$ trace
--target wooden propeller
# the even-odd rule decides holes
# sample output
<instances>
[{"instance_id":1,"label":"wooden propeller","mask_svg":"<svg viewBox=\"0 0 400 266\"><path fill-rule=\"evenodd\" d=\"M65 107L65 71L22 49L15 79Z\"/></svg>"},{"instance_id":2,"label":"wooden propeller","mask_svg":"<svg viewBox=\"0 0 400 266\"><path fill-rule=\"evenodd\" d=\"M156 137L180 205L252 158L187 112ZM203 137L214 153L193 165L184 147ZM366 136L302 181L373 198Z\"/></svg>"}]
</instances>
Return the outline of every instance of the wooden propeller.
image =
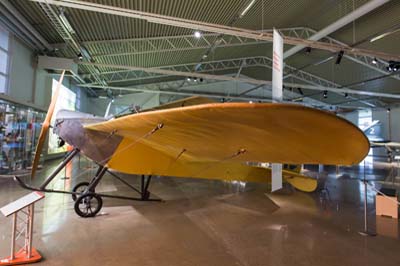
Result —
<instances>
[{"instance_id":1,"label":"wooden propeller","mask_svg":"<svg viewBox=\"0 0 400 266\"><path fill-rule=\"evenodd\" d=\"M49 129L51 120L53 115L56 103L58 98L61 85L64 77L65 71L64 69L59 80L55 91L50 104L44 121L42 125L37 145L36 147L34 159L32 165L31 175L32 179L36 176L35 175L39 162L40 157L45 139Z\"/></svg>"}]
</instances>

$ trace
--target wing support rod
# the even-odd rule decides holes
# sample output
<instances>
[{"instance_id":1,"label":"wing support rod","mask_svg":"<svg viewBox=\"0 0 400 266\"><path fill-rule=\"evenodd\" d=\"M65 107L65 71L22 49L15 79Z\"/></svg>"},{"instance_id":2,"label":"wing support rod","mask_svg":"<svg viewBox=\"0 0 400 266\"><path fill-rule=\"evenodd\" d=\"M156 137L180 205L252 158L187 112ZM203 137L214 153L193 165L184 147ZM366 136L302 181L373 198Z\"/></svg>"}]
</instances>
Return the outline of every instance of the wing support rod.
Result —
<instances>
[{"instance_id":1,"label":"wing support rod","mask_svg":"<svg viewBox=\"0 0 400 266\"><path fill-rule=\"evenodd\" d=\"M78 149L73 149L67 156L56 168L45 180L38 188L33 187L27 184L23 181L17 176L14 177L14 180L22 187L26 189L35 191L52 192L51 190L47 190L46 188L47 186L68 163L78 154L79 154L80 150Z\"/></svg>"},{"instance_id":2,"label":"wing support rod","mask_svg":"<svg viewBox=\"0 0 400 266\"><path fill-rule=\"evenodd\" d=\"M131 197L116 195L110 195L106 194L96 193L95 194L101 197L110 198L139 201L163 201L160 199L156 199L150 198L150 193L148 190L152 176L150 174L146 179L145 175L141 175L141 179L140 190L130 184L107 168L102 166L101 165L87 188L89 193L94 193L96 187L101 180L106 171L107 172L120 181L132 189L140 195L140 197ZM66 164L71 161L73 157L79 153L79 149L75 154L73 151L60 164L49 176L43 183L40 187L33 187L27 184L18 176L14 176L14 179L22 188L33 191L38 191L52 193L67 194L79 196L83 193L79 192L47 189L47 185L53 180Z\"/></svg>"},{"instance_id":3,"label":"wing support rod","mask_svg":"<svg viewBox=\"0 0 400 266\"><path fill-rule=\"evenodd\" d=\"M57 175L76 155L80 153L79 149L73 149L67 156L57 167L48 177L42 184L40 187L40 190L45 190L47 186Z\"/></svg>"}]
</instances>

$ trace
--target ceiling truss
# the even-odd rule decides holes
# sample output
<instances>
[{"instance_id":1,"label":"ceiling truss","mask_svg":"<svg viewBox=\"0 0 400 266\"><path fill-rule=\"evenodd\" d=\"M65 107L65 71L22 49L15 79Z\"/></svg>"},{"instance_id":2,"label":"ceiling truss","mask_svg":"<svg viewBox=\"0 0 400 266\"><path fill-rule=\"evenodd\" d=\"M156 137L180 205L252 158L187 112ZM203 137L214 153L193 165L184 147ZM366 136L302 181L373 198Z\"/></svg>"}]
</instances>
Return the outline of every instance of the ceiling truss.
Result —
<instances>
[{"instance_id":1,"label":"ceiling truss","mask_svg":"<svg viewBox=\"0 0 400 266\"><path fill-rule=\"evenodd\" d=\"M92 51L104 51L107 45L106 52L92 53L93 57L98 58L114 57L130 55L138 55L155 53L174 52L178 52L199 49L206 49L210 47L210 43L216 42L216 48L254 45L271 43L267 41L262 41L255 39L243 38L236 36L213 34L204 34L198 39L192 35L176 36L168 36L148 38L111 40L97 41L88 41L82 43ZM359 55L353 55L345 54L344 57L356 63L367 67L382 74L391 74L387 70L388 63L383 60L379 60L371 56ZM312 29L304 27L289 28L279 29L280 33L284 36L308 39L317 32ZM329 43L344 45L346 44L330 37L324 37L322 40ZM390 77L399 80L399 75L394 75ZM271 32L269 30L263 32Z\"/></svg>"},{"instance_id":2,"label":"ceiling truss","mask_svg":"<svg viewBox=\"0 0 400 266\"><path fill-rule=\"evenodd\" d=\"M213 61L203 62L198 69L197 73L208 73L225 71L230 70L237 70L243 67L264 67L270 69L272 68L272 59L268 57L247 57L249 58L228 59L230 60ZM166 77L166 75L149 71L145 69L141 71L133 70L124 70L101 72L101 74L108 84L131 81ZM294 78L316 86L332 88L338 88L347 89L338 84L305 71L299 70L290 66L286 65L284 71L291 74L285 75L285 79ZM190 71L199 63L190 63L192 64L186 64L169 66L158 68L175 72L186 72L195 76L197 75ZM375 107L375 105L364 100L363 103L371 107ZM106 64L97 64L95 65L106 67ZM292 83L297 82L292 80ZM97 83L92 85L98 85Z\"/></svg>"},{"instance_id":3,"label":"ceiling truss","mask_svg":"<svg viewBox=\"0 0 400 266\"><path fill-rule=\"evenodd\" d=\"M79 9L89 11L144 20L150 23L154 23L172 26L181 28L185 28L199 30L205 32L210 32L266 41L273 41L273 33L262 33L252 30L221 25L167 16L135 10L88 2L75 0L30 0L36 2L41 2L59 6ZM371 56L388 60L396 60L400 61L400 56L386 53L347 46L333 43L329 43L318 41L314 41L300 38L284 36L284 43L292 45L303 45L306 47L325 50L333 52L340 52L342 51L347 54L353 54Z\"/></svg>"}]
</instances>

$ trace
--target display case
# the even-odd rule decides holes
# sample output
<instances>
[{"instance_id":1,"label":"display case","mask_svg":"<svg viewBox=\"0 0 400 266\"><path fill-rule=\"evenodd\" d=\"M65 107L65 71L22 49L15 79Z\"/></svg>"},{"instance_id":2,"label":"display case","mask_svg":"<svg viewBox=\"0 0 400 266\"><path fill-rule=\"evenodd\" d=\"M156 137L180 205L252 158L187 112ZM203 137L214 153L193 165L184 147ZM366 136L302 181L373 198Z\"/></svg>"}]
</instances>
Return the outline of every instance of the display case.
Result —
<instances>
[{"instance_id":1,"label":"display case","mask_svg":"<svg viewBox=\"0 0 400 266\"><path fill-rule=\"evenodd\" d=\"M29 170L35 150L37 140L40 132L41 124L45 117L45 113L26 106L0 100L0 175L18 174Z\"/></svg>"}]
</instances>

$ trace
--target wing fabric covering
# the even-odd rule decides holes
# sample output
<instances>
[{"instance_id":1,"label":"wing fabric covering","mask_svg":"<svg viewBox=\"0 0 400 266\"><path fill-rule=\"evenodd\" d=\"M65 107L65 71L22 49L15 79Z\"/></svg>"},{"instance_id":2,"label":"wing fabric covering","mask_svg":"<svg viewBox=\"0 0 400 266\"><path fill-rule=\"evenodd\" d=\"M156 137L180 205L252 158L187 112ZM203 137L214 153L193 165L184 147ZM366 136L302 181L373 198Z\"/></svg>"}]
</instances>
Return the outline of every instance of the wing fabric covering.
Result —
<instances>
[{"instance_id":1,"label":"wing fabric covering","mask_svg":"<svg viewBox=\"0 0 400 266\"><path fill-rule=\"evenodd\" d=\"M191 97L190 97L175 101L164 104L150 109L144 110L145 112L150 111L166 109L181 107L204 104L211 103L215 103L215 101L211 99L205 97L197 96L193 96Z\"/></svg>"},{"instance_id":2,"label":"wing fabric covering","mask_svg":"<svg viewBox=\"0 0 400 266\"><path fill-rule=\"evenodd\" d=\"M114 132L124 138L108 163L109 167L118 171L135 174L154 174L161 175L227 179L259 182L261 178L265 179L266 171L245 165L246 162L263 162L297 164L316 164L351 165L360 162L368 153L369 143L363 132L349 122L330 113L298 105L286 104L214 103L134 114L96 124L86 126L85 128L109 133ZM147 136L159 123L164 126L153 134Z\"/></svg>"}]
</instances>

